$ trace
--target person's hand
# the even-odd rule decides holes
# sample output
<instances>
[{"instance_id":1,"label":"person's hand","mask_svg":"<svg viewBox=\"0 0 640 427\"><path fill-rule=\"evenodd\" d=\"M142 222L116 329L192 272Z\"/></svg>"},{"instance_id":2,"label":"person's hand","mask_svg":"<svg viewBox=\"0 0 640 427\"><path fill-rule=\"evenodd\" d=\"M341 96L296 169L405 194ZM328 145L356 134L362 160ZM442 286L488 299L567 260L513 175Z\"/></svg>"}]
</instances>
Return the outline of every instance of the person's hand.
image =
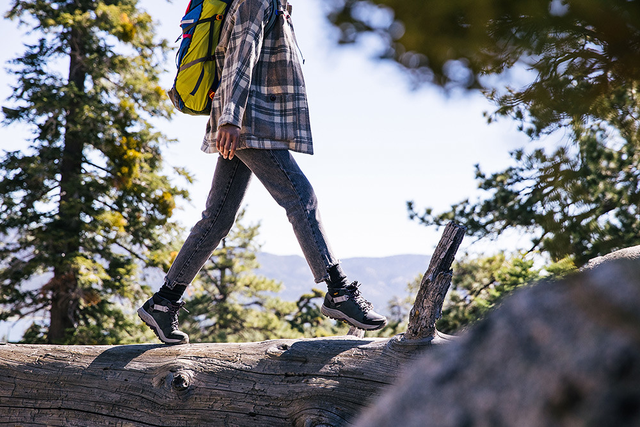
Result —
<instances>
[{"instance_id":1,"label":"person's hand","mask_svg":"<svg viewBox=\"0 0 640 427\"><path fill-rule=\"evenodd\" d=\"M240 134L240 128L231 124L226 124L219 127L217 134L216 147L224 159L233 159L237 146Z\"/></svg>"}]
</instances>

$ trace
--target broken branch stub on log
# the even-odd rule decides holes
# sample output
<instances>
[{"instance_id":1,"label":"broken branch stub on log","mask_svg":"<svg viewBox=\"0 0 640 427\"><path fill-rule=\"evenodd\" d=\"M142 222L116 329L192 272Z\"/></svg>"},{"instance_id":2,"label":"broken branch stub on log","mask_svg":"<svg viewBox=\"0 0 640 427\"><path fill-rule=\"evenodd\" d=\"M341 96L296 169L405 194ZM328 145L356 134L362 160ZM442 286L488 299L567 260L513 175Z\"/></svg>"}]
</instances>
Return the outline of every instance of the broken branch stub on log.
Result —
<instances>
[{"instance_id":1,"label":"broken branch stub on log","mask_svg":"<svg viewBox=\"0 0 640 427\"><path fill-rule=\"evenodd\" d=\"M422 279L415 303L410 313L409 324L403 339L411 340L430 339L435 337L436 333L435 322L441 315L442 306L447 291L451 283L452 273L451 267L458 249L466 231L466 227L450 222L446 227L440 241L433 254L428 268Z\"/></svg>"},{"instance_id":2,"label":"broken branch stub on log","mask_svg":"<svg viewBox=\"0 0 640 427\"><path fill-rule=\"evenodd\" d=\"M357 328L353 326L352 325L347 333L347 336L354 336L358 338L364 338L365 334L366 331L362 329Z\"/></svg>"}]
</instances>

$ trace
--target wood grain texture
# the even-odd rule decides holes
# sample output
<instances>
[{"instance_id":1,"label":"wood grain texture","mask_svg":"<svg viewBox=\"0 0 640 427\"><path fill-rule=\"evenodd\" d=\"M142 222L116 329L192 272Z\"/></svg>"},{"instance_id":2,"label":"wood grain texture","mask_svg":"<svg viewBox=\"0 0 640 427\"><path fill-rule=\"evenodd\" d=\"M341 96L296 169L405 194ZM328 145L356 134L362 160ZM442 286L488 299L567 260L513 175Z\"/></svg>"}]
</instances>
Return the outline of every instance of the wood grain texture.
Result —
<instances>
[{"instance_id":1,"label":"wood grain texture","mask_svg":"<svg viewBox=\"0 0 640 427\"><path fill-rule=\"evenodd\" d=\"M452 272L451 268L457 251L464 236L466 228L451 222L446 227L431 259L430 264L422 279L420 288L409 317L409 324L405 335L405 339L424 339L436 336L436 321L440 316L445 296L451 283Z\"/></svg>"},{"instance_id":2,"label":"wood grain texture","mask_svg":"<svg viewBox=\"0 0 640 427\"><path fill-rule=\"evenodd\" d=\"M348 336L319 339L281 340L239 344L196 344L177 346L154 345L102 346L0 345L0 420L16 425L84 426L89 425L181 426L192 425L239 426L284 426L347 425L368 403L396 378L402 365L442 339L408 343L398 339L360 339Z\"/></svg>"}]
</instances>

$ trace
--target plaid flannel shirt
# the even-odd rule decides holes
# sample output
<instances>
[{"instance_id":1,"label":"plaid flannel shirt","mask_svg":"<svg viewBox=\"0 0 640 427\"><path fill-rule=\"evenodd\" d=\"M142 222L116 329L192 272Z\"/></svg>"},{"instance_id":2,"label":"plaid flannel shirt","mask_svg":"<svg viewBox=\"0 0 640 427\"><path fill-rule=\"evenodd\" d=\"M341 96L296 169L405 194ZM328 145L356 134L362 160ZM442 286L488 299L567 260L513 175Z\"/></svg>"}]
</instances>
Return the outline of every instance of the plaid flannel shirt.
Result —
<instances>
[{"instance_id":1,"label":"plaid flannel shirt","mask_svg":"<svg viewBox=\"0 0 640 427\"><path fill-rule=\"evenodd\" d=\"M225 124L232 124L242 128L238 148L277 149L286 149L309 154L313 153L311 130L305 86L294 32L286 6L286 0L280 0L281 6L275 24L265 37L264 31L271 7L270 0L235 0L230 7L215 53L218 74L221 78L221 83L212 100L212 110L202 148L205 153L217 153L215 145L218 127Z\"/></svg>"}]
</instances>

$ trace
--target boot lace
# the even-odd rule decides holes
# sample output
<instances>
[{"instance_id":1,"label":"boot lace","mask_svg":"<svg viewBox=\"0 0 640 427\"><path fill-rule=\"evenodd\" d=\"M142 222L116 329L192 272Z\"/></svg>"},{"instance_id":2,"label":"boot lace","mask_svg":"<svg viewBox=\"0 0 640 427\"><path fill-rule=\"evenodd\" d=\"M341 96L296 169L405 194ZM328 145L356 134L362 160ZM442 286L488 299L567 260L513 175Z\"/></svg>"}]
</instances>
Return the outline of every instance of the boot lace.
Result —
<instances>
[{"instance_id":1,"label":"boot lace","mask_svg":"<svg viewBox=\"0 0 640 427\"><path fill-rule=\"evenodd\" d=\"M171 303L168 307L168 313L171 317L171 326L173 330L179 330L178 316L179 310L182 309L189 314L189 311L184 307L185 303L184 301L181 301L177 303Z\"/></svg>"},{"instance_id":2,"label":"boot lace","mask_svg":"<svg viewBox=\"0 0 640 427\"><path fill-rule=\"evenodd\" d=\"M354 281L345 288L347 293L354 302L359 306L362 311L366 313L373 309L373 305L363 297L359 289L361 283Z\"/></svg>"}]
</instances>

